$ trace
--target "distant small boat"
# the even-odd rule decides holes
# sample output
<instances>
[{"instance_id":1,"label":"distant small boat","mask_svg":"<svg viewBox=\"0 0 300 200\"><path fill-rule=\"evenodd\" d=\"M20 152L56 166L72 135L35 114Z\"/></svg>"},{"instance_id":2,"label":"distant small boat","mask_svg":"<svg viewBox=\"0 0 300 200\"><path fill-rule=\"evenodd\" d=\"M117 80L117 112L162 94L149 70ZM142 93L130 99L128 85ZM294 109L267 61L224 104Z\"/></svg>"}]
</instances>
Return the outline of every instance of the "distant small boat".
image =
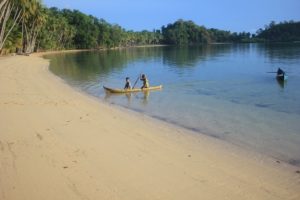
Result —
<instances>
[{"instance_id":1,"label":"distant small boat","mask_svg":"<svg viewBox=\"0 0 300 200\"><path fill-rule=\"evenodd\" d=\"M279 81L285 81L289 78L288 77L284 71L280 68L278 68L276 76L276 79Z\"/></svg>"},{"instance_id":2,"label":"distant small boat","mask_svg":"<svg viewBox=\"0 0 300 200\"><path fill-rule=\"evenodd\" d=\"M160 86L154 86L146 88L140 89L142 88L126 89L120 89L110 88L103 86L104 89L109 92L114 93L124 93L139 92L147 91L152 90L157 90L162 89L162 85L158 85Z\"/></svg>"}]
</instances>

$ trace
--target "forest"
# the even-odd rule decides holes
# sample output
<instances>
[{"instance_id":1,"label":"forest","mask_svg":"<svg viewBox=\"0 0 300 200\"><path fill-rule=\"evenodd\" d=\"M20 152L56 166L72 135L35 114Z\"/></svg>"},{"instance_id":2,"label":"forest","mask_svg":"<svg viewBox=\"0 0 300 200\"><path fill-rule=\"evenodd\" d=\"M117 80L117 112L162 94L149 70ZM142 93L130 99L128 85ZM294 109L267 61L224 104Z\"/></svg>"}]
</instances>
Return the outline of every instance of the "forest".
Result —
<instances>
[{"instance_id":1,"label":"forest","mask_svg":"<svg viewBox=\"0 0 300 200\"><path fill-rule=\"evenodd\" d=\"M43 51L73 49L106 49L144 45L155 45L159 44L170 45L193 45L217 43L232 43L255 42L283 42L300 41L300 22L291 21L278 23L272 22L263 29L259 29L255 35L248 32L243 32L239 33L200 26L191 21L187 21L180 19L175 22L151 31L146 30L142 31L138 31L126 30L117 24L111 24L103 19L85 14L77 10L59 9L54 7L50 8L45 7L40 0L1 0L0 5L0 54L7 54L11 53L28 54L39 51Z\"/></svg>"},{"instance_id":2,"label":"forest","mask_svg":"<svg viewBox=\"0 0 300 200\"><path fill-rule=\"evenodd\" d=\"M270 24L265 26L265 29L259 29L257 32L256 38L258 41L271 42L292 42L296 41L299 42L300 40L300 22L288 21L290 22L282 22L278 24L276 24L273 20Z\"/></svg>"}]
</instances>

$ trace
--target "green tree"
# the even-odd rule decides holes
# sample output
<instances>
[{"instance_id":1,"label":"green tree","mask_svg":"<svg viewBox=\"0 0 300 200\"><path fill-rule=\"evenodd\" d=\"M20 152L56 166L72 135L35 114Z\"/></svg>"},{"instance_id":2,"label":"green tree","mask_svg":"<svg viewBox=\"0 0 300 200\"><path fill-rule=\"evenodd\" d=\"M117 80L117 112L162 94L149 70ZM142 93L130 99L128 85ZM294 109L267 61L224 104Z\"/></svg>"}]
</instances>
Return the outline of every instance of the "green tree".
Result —
<instances>
[{"instance_id":1,"label":"green tree","mask_svg":"<svg viewBox=\"0 0 300 200\"><path fill-rule=\"evenodd\" d=\"M22 21L22 25L23 45L23 52L26 53L32 53L34 50L36 42L36 40L41 28L46 21L46 15L45 8L43 8L41 2L37 0L30 0L32 1L27 1L24 5L24 13Z\"/></svg>"},{"instance_id":2,"label":"green tree","mask_svg":"<svg viewBox=\"0 0 300 200\"><path fill-rule=\"evenodd\" d=\"M162 34L164 38L164 42L168 44L179 45L191 45L209 43L211 42L210 34L209 33L205 27L196 25L195 23L191 21L177 20L176 22L172 24L168 24L167 27L163 26L162 29Z\"/></svg>"},{"instance_id":3,"label":"green tree","mask_svg":"<svg viewBox=\"0 0 300 200\"><path fill-rule=\"evenodd\" d=\"M22 34L21 30L19 26L14 26L14 27L10 33L9 35L8 35L3 47L3 53L7 54L8 53L13 53L17 51L15 50L21 50L22 48ZM8 23L12 23L11 19L10 21L9 19Z\"/></svg>"},{"instance_id":4,"label":"green tree","mask_svg":"<svg viewBox=\"0 0 300 200\"><path fill-rule=\"evenodd\" d=\"M265 26L265 29L259 29L257 32L257 38L264 41L269 42L283 42L300 41L300 22L288 21L290 22L282 22L278 24L276 24L273 20L269 25Z\"/></svg>"},{"instance_id":5,"label":"green tree","mask_svg":"<svg viewBox=\"0 0 300 200\"><path fill-rule=\"evenodd\" d=\"M110 33L111 25L104 20L105 19L100 19L97 24L99 32L98 38L97 39L98 47L101 48L107 48L113 45L112 44L110 37Z\"/></svg>"},{"instance_id":6,"label":"green tree","mask_svg":"<svg viewBox=\"0 0 300 200\"><path fill-rule=\"evenodd\" d=\"M99 30L97 26L97 21L98 21L95 17L86 15L77 10L72 11L65 8L62 12L64 17L68 20L68 23L76 28L74 39L74 43L76 48L88 49L93 48L97 48L98 46Z\"/></svg>"},{"instance_id":7,"label":"green tree","mask_svg":"<svg viewBox=\"0 0 300 200\"><path fill-rule=\"evenodd\" d=\"M22 18L23 11L23 7L22 5L27 1L23 0L1 0L0 5L0 53L2 49L6 40L11 32L14 28L20 21ZM9 19L11 23L7 23L9 22Z\"/></svg>"},{"instance_id":8,"label":"green tree","mask_svg":"<svg viewBox=\"0 0 300 200\"><path fill-rule=\"evenodd\" d=\"M118 25L113 25L110 30L110 35L111 45L108 47L116 47L120 46L123 38L123 32L124 32L122 28Z\"/></svg>"},{"instance_id":9,"label":"green tree","mask_svg":"<svg viewBox=\"0 0 300 200\"><path fill-rule=\"evenodd\" d=\"M37 48L43 50L54 50L69 49L74 47L73 41L75 34L75 27L74 27L68 23L68 21L57 8L51 8L46 10L46 22L41 29L39 36L38 34L37 43Z\"/></svg>"}]
</instances>

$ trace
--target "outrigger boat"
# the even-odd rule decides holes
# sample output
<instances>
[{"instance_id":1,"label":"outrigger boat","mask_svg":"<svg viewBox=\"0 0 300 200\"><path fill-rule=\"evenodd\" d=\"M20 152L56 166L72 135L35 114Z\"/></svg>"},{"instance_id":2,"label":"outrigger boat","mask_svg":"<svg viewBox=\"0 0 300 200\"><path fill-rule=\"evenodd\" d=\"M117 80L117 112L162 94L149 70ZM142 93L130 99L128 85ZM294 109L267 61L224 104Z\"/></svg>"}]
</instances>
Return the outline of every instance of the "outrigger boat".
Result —
<instances>
[{"instance_id":1,"label":"outrigger boat","mask_svg":"<svg viewBox=\"0 0 300 200\"><path fill-rule=\"evenodd\" d=\"M126 89L110 88L103 86L103 88L107 91L111 93L126 93L137 92L141 92L153 90L158 90L162 89L162 85L158 85L160 86L154 86L146 88L141 89L141 88Z\"/></svg>"}]
</instances>

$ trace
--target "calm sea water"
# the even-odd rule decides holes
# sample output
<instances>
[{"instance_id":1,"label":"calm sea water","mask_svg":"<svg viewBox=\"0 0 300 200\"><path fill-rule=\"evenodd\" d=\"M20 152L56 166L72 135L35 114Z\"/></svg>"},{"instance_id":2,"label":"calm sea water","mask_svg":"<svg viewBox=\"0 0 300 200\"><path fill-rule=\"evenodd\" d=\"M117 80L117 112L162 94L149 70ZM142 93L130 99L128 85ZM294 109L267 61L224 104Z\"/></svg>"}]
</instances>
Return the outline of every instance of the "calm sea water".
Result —
<instances>
[{"instance_id":1,"label":"calm sea water","mask_svg":"<svg viewBox=\"0 0 300 200\"><path fill-rule=\"evenodd\" d=\"M224 44L194 47L167 47L133 48L121 50L94 52L84 52L71 54L49 55L51 62L50 70L70 84L109 103L117 104L146 114L159 119L218 138L242 147L252 149L295 165L300 165L300 44L278 44L274 45L254 44L243 44L239 45ZM126 76L130 77L133 85L140 73L145 73L148 77L151 85L164 85L163 90L146 93L141 93L118 95L106 94L102 87L106 86L120 88L124 86ZM289 79L283 84L276 81L275 74L266 72L276 71L279 66L287 72ZM138 82L138 88L142 84Z\"/></svg>"}]
</instances>

